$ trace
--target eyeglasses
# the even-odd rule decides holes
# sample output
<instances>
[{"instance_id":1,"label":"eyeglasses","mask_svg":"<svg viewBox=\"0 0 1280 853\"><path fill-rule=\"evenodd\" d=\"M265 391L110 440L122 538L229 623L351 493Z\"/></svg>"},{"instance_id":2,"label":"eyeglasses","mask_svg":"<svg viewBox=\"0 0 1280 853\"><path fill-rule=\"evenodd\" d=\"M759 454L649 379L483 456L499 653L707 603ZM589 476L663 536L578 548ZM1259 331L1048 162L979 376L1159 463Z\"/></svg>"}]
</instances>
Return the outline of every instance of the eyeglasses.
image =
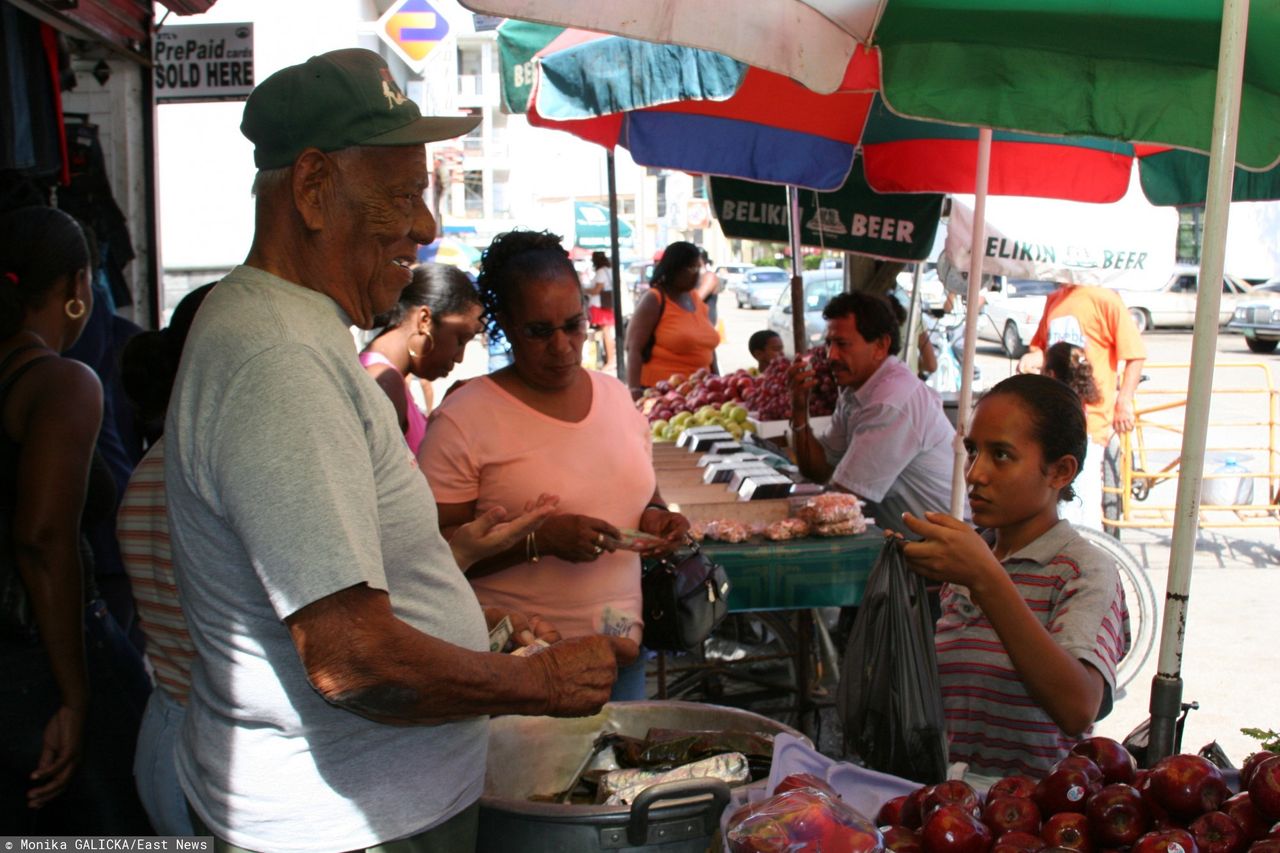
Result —
<instances>
[{"instance_id":1,"label":"eyeglasses","mask_svg":"<svg viewBox=\"0 0 1280 853\"><path fill-rule=\"evenodd\" d=\"M532 323L526 324L520 328L520 332L523 337L535 340L550 340L558 330L570 337L585 335L587 328L588 322L586 317L580 315L561 326L556 326L546 323Z\"/></svg>"}]
</instances>

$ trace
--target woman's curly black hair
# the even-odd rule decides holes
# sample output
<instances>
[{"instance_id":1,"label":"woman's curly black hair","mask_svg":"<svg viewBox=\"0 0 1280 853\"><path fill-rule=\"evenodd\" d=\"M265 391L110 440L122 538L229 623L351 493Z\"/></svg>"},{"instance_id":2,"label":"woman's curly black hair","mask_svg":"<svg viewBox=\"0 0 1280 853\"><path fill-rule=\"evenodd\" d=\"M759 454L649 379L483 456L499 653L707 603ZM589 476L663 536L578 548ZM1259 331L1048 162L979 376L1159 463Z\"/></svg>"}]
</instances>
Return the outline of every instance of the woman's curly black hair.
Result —
<instances>
[{"instance_id":1,"label":"woman's curly black hair","mask_svg":"<svg viewBox=\"0 0 1280 853\"><path fill-rule=\"evenodd\" d=\"M482 255L480 272L476 283L484 309L484 322L490 334L503 330L499 317L510 314L517 293L526 282L546 280L567 274L576 281L577 275L567 253L561 244L561 237L548 231L514 230L497 235Z\"/></svg>"}]
</instances>

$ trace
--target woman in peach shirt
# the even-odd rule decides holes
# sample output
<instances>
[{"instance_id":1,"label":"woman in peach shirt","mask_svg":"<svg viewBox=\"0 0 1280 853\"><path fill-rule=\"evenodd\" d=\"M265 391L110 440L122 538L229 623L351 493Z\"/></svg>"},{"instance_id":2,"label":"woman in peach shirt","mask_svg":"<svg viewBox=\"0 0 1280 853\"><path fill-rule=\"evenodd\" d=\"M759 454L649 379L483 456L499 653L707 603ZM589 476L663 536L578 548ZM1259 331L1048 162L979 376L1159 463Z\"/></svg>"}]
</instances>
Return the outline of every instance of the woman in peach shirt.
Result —
<instances>
[{"instance_id":1,"label":"woman in peach shirt","mask_svg":"<svg viewBox=\"0 0 1280 853\"><path fill-rule=\"evenodd\" d=\"M628 325L626 343L628 385L634 398L645 389L677 373L688 374L700 369L716 370L715 350L719 343L719 335L710 320L707 307L695 291L702 272L702 257L699 249L691 243L681 241L669 244L653 272L653 287L641 298Z\"/></svg>"},{"instance_id":2,"label":"woman in peach shirt","mask_svg":"<svg viewBox=\"0 0 1280 853\"><path fill-rule=\"evenodd\" d=\"M642 634L640 554L668 552L683 541L689 522L667 509L658 492L652 461L648 426L618 379L581 367L581 352L588 328L587 308L574 270L557 236L543 232L516 231L499 235L485 253L478 285L490 323L500 328L512 346L513 364L488 376L475 379L445 399L432 416L417 458L435 497L442 529L448 537L453 529L496 507L514 516L541 494L558 495L558 510L521 543L472 566L466 574L484 606L510 606L551 620L565 638L594 634L628 636L639 642ZM613 699L644 698L644 658L620 671ZM649 534L640 545L626 530Z\"/></svg>"}]
</instances>

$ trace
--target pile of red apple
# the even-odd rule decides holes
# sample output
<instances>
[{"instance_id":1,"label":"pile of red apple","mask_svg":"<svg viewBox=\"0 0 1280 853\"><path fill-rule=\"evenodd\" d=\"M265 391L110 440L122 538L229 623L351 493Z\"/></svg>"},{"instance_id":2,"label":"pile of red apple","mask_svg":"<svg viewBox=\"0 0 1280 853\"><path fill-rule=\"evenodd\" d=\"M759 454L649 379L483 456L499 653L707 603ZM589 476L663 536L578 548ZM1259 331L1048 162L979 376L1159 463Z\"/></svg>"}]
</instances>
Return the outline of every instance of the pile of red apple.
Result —
<instances>
[{"instance_id":1,"label":"pile of red apple","mask_svg":"<svg viewBox=\"0 0 1280 853\"><path fill-rule=\"evenodd\" d=\"M1033 853L1037 851L1092 853L1126 850L1136 853L1280 853L1280 756L1267 752L1252 755L1241 772L1242 792L1233 795L1217 766L1200 756L1183 754L1166 757L1149 770L1138 770L1128 751L1114 740L1098 737L1084 740L1044 778L1038 781L1015 774L993 783L984 800L964 781L947 781L886 802L877 817L886 848L897 853Z\"/></svg>"},{"instance_id":2,"label":"pile of red apple","mask_svg":"<svg viewBox=\"0 0 1280 853\"><path fill-rule=\"evenodd\" d=\"M791 412L791 399L787 378L787 373L792 363L791 359L780 356L771 361L759 378L750 396L743 399L748 408L759 420L774 420L789 419ZM819 346L809 351L805 356L812 366L817 384L810 392L809 413L813 417L830 415L834 411L838 389L831 372L825 346Z\"/></svg>"},{"instance_id":3,"label":"pile of red apple","mask_svg":"<svg viewBox=\"0 0 1280 853\"><path fill-rule=\"evenodd\" d=\"M669 421L682 412L694 412L706 405L718 405L732 401L743 402L753 391L758 380L752 377L747 370L741 369L725 376L716 375L705 369L701 369L688 376L674 373L669 379L659 381L650 389L646 390L637 404L651 423L658 420Z\"/></svg>"}]
</instances>

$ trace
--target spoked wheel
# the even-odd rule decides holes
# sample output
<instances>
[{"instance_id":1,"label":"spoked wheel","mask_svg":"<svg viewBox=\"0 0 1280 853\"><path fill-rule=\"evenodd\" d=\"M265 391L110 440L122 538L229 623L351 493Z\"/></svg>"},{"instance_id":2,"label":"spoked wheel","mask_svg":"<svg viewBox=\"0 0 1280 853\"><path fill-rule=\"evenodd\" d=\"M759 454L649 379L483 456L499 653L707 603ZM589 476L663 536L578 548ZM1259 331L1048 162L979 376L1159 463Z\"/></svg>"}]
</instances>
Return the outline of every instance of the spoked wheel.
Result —
<instances>
[{"instance_id":1,"label":"spoked wheel","mask_svg":"<svg viewBox=\"0 0 1280 853\"><path fill-rule=\"evenodd\" d=\"M1129 615L1131 643L1129 652L1121 661L1117 671L1117 691L1121 690L1136 676L1148 659L1154 647L1159 616L1155 592L1143 568L1126 548L1114 538L1100 531L1090 528L1076 527L1077 533L1116 561Z\"/></svg>"},{"instance_id":2,"label":"spoked wheel","mask_svg":"<svg viewBox=\"0 0 1280 853\"><path fill-rule=\"evenodd\" d=\"M667 698L711 703L753 711L788 725L795 725L799 721L796 668L799 640L794 626L784 613L752 612L730 614L705 642L699 653L667 656ZM657 696L657 682L651 676L648 695Z\"/></svg>"}]
</instances>

